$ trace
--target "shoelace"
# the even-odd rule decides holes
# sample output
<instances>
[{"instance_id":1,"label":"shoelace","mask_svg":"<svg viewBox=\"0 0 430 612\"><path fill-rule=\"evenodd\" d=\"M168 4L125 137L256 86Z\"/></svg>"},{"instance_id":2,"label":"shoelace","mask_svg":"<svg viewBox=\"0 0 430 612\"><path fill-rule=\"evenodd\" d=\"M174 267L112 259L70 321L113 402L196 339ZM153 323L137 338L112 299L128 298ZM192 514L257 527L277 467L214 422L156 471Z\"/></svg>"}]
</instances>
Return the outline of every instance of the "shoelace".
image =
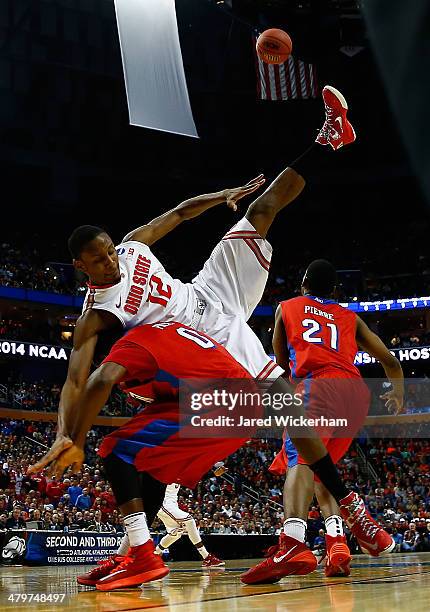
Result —
<instances>
[{"instance_id":1,"label":"shoelace","mask_svg":"<svg viewBox=\"0 0 430 612\"><path fill-rule=\"evenodd\" d=\"M115 572L125 569L131 563L136 559L132 556L125 556L122 562L116 567L114 569Z\"/></svg>"},{"instance_id":2,"label":"shoelace","mask_svg":"<svg viewBox=\"0 0 430 612\"><path fill-rule=\"evenodd\" d=\"M339 132L335 128L333 124L334 109L325 104L326 119L320 132L324 137L328 138L331 136L334 138L339 138L340 136Z\"/></svg>"},{"instance_id":3,"label":"shoelace","mask_svg":"<svg viewBox=\"0 0 430 612\"><path fill-rule=\"evenodd\" d=\"M367 537L373 538L380 529L380 527L371 521L365 513L363 515L359 516L356 522L360 525L360 527L366 536Z\"/></svg>"},{"instance_id":4,"label":"shoelace","mask_svg":"<svg viewBox=\"0 0 430 612\"><path fill-rule=\"evenodd\" d=\"M263 551L264 555L264 557L270 557L277 553L279 549L279 544L275 544L268 548Z\"/></svg>"},{"instance_id":5,"label":"shoelace","mask_svg":"<svg viewBox=\"0 0 430 612\"><path fill-rule=\"evenodd\" d=\"M359 498L352 501L348 506L348 511L353 515L360 511L354 519L354 524L358 523L360 527L364 533L367 537L373 537L381 528L373 522L367 515L362 501Z\"/></svg>"},{"instance_id":6,"label":"shoelace","mask_svg":"<svg viewBox=\"0 0 430 612\"><path fill-rule=\"evenodd\" d=\"M361 515L365 514L365 509L364 504L363 504L361 499L357 497L357 498L353 499L349 505L347 506L348 510L351 515L355 515L358 511L360 511L358 515L357 516L357 520Z\"/></svg>"},{"instance_id":7,"label":"shoelace","mask_svg":"<svg viewBox=\"0 0 430 612\"><path fill-rule=\"evenodd\" d=\"M103 560L97 562L97 566L92 570L92 574L98 575L98 574L102 572L110 566L112 566L112 562L113 560L114 559L110 558L109 559Z\"/></svg>"}]
</instances>

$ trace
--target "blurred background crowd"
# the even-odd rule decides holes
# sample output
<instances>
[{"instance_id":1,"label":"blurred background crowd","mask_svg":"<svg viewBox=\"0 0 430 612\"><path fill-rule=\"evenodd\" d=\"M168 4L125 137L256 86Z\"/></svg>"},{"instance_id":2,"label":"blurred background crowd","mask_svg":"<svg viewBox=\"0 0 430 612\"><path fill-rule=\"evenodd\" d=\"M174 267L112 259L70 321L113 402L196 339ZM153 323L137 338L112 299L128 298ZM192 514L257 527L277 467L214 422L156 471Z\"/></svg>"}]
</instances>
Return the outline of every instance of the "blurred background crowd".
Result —
<instances>
[{"instance_id":1,"label":"blurred background crowd","mask_svg":"<svg viewBox=\"0 0 430 612\"><path fill-rule=\"evenodd\" d=\"M27 477L27 468L43 451L41 444L50 445L55 434L54 424L6 420L0 422L0 529L36 528L57 531L87 531L124 532L123 522L96 451L106 429L94 428L88 433L87 450L87 463L81 473L74 476L67 473L58 481L54 478L48 478L44 471ZM342 475L348 486L361 493L373 517L391 533L396 541L398 551L430 550L430 443L423 439L404 440L372 437L379 432L369 430L366 435L356 442L339 465ZM179 506L192 513L202 534L278 535L283 523L282 502L283 477L269 473L268 468L281 444L280 440L255 440L245 445L226 461L227 473L218 479L212 472L207 474L195 490L180 489ZM309 511L308 522L308 542L310 547L316 550L323 546L321 532L324 524L316 501ZM162 525L157 519L152 526L155 533L165 531Z\"/></svg>"}]
</instances>

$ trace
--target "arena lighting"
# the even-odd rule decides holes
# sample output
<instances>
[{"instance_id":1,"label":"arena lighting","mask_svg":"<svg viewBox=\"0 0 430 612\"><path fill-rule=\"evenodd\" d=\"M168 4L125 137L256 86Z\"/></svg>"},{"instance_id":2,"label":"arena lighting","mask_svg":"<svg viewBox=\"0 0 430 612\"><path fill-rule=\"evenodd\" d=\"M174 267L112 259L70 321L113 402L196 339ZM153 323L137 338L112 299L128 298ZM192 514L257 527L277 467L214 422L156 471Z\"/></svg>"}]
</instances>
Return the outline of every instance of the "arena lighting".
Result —
<instances>
[{"instance_id":1,"label":"arena lighting","mask_svg":"<svg viewBox=\"0 0 430 612\"><path fill-rule=\"evenodd\" d=\"M383 311L398 310L420 308L430 307L430 296L425 297L414 298L404 298L393 300L389 300L369 302L352 302L340 303L340 305L349 309L355 312L366 312Z\"/></svg>"}]
</instances>

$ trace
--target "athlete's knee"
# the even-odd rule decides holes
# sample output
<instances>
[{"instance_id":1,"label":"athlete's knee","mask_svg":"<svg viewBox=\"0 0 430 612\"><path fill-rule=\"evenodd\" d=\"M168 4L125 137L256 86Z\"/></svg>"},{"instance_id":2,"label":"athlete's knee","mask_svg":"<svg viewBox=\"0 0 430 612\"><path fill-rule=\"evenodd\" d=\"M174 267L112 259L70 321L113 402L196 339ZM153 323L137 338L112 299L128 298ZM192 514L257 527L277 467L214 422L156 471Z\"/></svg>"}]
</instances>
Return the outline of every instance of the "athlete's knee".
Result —
<instances>
[{"instance_id":1,"label":"athlete's knee","mask_svg":"<svg viewBox=\"0 0 430 612\"><path fill-rule=\"evenodd\" d=\"M305 179L292 168L287 168L284 172L284 180L280 181L279 178L272 182L261 197L262 201L267 203L268 206L274 207L285 204L295 199L299 195L306 185Z\"/></svg>"}]
</instances>

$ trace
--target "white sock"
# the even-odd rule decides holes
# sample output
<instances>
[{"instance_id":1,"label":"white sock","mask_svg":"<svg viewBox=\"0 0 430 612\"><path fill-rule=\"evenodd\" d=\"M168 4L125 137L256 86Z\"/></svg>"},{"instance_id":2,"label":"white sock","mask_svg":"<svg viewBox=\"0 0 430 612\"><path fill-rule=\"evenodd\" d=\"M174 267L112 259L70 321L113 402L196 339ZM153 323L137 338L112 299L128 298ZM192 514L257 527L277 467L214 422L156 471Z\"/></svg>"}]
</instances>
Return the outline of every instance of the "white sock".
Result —
<instances>
[{"instance_id":1,"label":"white sock","mask_svg":"<svg viewBox=\"0 0 430 612\"><path fill-rule=\"evenodd\" d=\"M127 553L130 546L130 543L129 538L127 534L125 534L118 549L117 554L117 555L122 556L126 556Z\"/></svg>"},{"instance_id":2,"label":"white sock","mask_svg":"<svg viewBox=\"0 0 430 612\"><path fill-rule=\"evenodd\" d=\"M342 536L344 535L343 525L343 521L341 517L337 515L333 515L325 519L325 523L326 531L329 536L335 537L339 535Z\"/></svg>"},{"instance_id":3,"label":"white sock","mask_svg":"<svg viewBox=\"0 0 430 612\"><path fill-rule=\"evenodd\" d=\"M196 546L196 549L203 559L206 559L209 555L209 554L206 548L205 548L203 544L201 547Z\"/></svg>"},{"instance_id":4,"label":"white sock","mask_svg":"<svg viewBox=\"0 0 430 612\"><path fill-rule=\"evenodd\" d=\"M143 512L137 512L124 517L124 523L129 539L130 547L135 547L146 543L150 538L149 530L146 519L146 514Z\"/></svg>"},{"instance_id":5,"label":"white sock","mask_svg":"<svg viewBox=\"0 0 430 612\"><path fill-rule=\"evenodd\" d=\"M283 526L284 534L297 540L303 543L305 542L305 537L306 533L307 523L303 520L299 518L290 518L285 520Z\"/></svg>"}]
</instances>

